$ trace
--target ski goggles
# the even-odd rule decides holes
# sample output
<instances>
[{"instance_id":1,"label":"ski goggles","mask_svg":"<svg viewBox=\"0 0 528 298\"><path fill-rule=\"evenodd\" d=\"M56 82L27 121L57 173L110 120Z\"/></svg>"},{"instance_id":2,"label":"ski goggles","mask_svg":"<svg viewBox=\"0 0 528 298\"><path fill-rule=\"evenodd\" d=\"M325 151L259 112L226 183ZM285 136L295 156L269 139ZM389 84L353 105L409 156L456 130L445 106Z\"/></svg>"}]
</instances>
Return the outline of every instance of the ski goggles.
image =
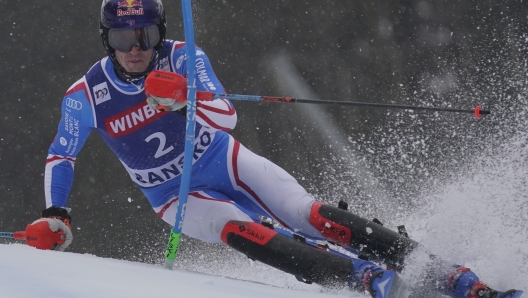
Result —
<instances>
[{"instance_id":1,"label":"ski goggles","mask_svg":"<svg viewBox=\"0 0 528 298\"><path fill-rule=\"evenodd\" d=\"M143 51L146 51L154 47L159 42L160 38L158 27L156 25L142 28L111 28L108 33L108 41L110 46L116 50L123 52L129 52L133 46L136 46Z\"/></svg>"}]
</instances>

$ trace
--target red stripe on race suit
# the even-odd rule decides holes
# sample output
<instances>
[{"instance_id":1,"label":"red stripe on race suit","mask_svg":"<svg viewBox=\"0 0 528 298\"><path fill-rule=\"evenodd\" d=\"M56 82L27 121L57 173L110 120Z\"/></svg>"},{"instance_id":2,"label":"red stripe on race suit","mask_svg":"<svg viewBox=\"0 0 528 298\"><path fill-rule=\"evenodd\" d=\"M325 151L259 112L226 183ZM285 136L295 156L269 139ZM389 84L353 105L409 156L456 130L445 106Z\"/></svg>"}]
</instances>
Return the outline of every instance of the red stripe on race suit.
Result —
<instances>
[{"instance_id":1,"label":"red stripe on race suit","mask_svg":"<svg viewBox=\"0 0 528 298\"><path fill-rule=\"evenodd\" d=\"M216 113L220 115L233 116L236 112L234 108L226 101L227 100L222 99L221 100L225 102L225 103L228 108L228 110L221 109L209 106L205 104L200 104L202 103L198 102L198 108L196 114L199 117L205 121L208 125L209 126L213 128L225 131L231 131L232 129L233 128L221 126L219 125L208 117L205 114L202 110L208 111Z\"/></svg>"},{"instance_id":2,"label":"red stripe on race suit","mask_svg":"<svg viewBox=\"0 0 528 298\"><path fill-rule=\"evenodd\" d=\"M46 159L46 163L48 163L58 160L63 160L73 162L75 162L75 159L66 157L56 156L52 156L54 157L48 158Z\"/></svg>"},{"instance_id":3,"label":"red stripe on race suit","mask_svg":"<svg viewBox=\"0 0 528 298\"><path fill-rule=\"evenodd\" d=\"M175 202L180 198L176 197L174 198L164 205L162 209L158 212L157 213L158 217L162 218L167 209Z\"/></svg>"},{"instance_id":4,"label":"red stripe on race suit","mask_svg":"<svg viewBox=\"0 0 528 298\"><path fill-rule=\"evenodd\" d=\"M231 201L223 200L216 199L211 197L207 197L197 192L192 192L188 195L200 199L207 200L216 201L224 203L231 203ZM166 204L163 207L159 212L157 212L158 217L162 218L167 209L174 203L178 201L178 197L175 197Z\"/></svg>"},{"instance_id":5,"label":"red stripe on race suit","mask_svg":"<svg viewBox=\"0 0 528 298\"><path fill-rule=\"evenodd\" d=\"M88 93L88 91L84 82L80 82L80 83L74 86L66 92L65 96L69 95L78 91L84 90L83 91L85 92L85 96L89 103L91 104L90 97Z\"/></svg>"},{"instance_id":6,"label":"red stripe on race suit","mask_svg":"<svg viewBox=\"0 0 528 298\"><path fill-rule=\"evenodd\" d=\"M234 143L232 157L232 165L234 178L237 185L243 189L256 200L261 207L270 215L282 225L290 230L290 227L285 223L271 211L255 192L246 184L240 179L238 171L238 165L237 161L238 155L240 148L240 143L234 139Z\"/></svg>"}]
</instances>

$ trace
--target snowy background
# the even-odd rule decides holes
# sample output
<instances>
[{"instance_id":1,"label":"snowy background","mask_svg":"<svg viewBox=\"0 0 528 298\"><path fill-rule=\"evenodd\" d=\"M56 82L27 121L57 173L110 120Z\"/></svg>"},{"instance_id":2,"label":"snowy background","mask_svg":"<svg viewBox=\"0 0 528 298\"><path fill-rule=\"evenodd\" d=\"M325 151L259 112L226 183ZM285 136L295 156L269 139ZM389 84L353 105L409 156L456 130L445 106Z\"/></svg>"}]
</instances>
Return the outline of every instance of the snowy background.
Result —
<instances>
[{"instance_id":1,"label":"snowy background","mask_svg":"<svg viewBox=\"0 0 528 298\"><path fill-rule=\"evenodd\" d=\"M367 218L378 218L390 229L404 223L411 237L442 258L471 267L490 287L528 289L528 71L527 28L528 2L517 0L491 1L472 0L416 1L275 1L201 1L194 1L197 42L210 56L215 72L230 93L295 96L296 97L469 108L479 104L493 113L477 120L467 114L431 113L302 105L235 103L240 120L233 135L250 149L282 166L319 199L335 205L340 199L349 203L350 211ZM106 297L105 293L127 292L126 297L144 297L166 289L166 285L183 280L182 287L225 293L219 285L232 280L221 278L194 284L206 277L184 273L188 270L271 284L265 291L280 291L320 296L357 296L344 291L331 291L297 282L295 278L254 262L222 245L212 245L184 237L174 272L160 268L170 228L160 221L109 150L94 133L79 156L76 166L76 180L71 194L74 240L67 253L43 252L0 239L0 297L53 296L63 290L75 297ZM62 95L92 64L105 55L97 33L99 1L78 1L58 6L35 0L0 0L6 16L0 19L3 65L0 110L0 231L20 230L39 216L44 206L42 176L47 149L55 133ZM164 1L169 18L169 38L182 39L179 3ZM403 275L411 280L420 273L422 260L412 258ZM226 291L230 296L245 287L256 287L255 283L236 284ZM159 297L174 296L173 292L160 292Z\"/></svg>"}]
</instances>

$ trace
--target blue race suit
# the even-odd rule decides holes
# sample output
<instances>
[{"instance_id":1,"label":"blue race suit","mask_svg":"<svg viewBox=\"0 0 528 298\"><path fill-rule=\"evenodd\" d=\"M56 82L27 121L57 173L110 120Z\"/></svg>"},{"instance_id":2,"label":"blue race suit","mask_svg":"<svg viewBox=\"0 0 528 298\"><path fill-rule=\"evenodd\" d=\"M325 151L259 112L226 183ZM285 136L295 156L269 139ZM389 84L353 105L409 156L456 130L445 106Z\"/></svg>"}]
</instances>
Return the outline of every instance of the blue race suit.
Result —
<instances>
[{"instance_id":1,"label":"blue race suit","mask_svg":"<svg viewBox=\"0 0 528 298\"><path fill-rule=\"evenodd\" d=\"M186 119L181 113L156 111L147 104L142 79L136 83L124 82L115 73L114 66L107 57L94 64L88 73L70 87L63 98L62 115L57 134L49 149L45 172L45 194L47 207L51 206L66 207L73 180L74 163L90 132L95 129L122 163L132 179L141 189L158 215L173 226L182 170ZM285 171L268 160L254 154L225 132L234 129L236 122L236 113L232 103L225 99L217 99L213 101L198 103L191 184L183 230L186 235L210 242L220 242L220 231L229 220L255 221L258 215L272 217L287 227L314 238L322 238L320 233L309 224L310 209L314 199ZM166 40L160 52L156 68L177 73L186 76L186 59L184 43ZM196 48L197 90L219 93L226 92L216 77L206 55L200 48Z\"/></svg>"}]
</instances>

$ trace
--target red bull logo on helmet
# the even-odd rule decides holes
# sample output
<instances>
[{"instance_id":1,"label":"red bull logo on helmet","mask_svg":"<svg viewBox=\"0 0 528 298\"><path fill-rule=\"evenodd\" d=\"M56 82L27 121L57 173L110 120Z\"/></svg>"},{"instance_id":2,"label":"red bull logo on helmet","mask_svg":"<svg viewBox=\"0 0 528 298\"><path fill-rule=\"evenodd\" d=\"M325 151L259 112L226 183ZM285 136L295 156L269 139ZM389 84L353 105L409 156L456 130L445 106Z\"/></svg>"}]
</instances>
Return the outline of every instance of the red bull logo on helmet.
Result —
<instances>
[{"instance_id":1,"label":"red bull logo on helmet","mask_svg":"<svg viewBox=\"0 0 528 298\"><path fill-rule=\"evenodd\" d=\"M142 4L142 0L124 0L126 1L118 2L117 11L117 16L138 15L143 15L144 13L143 5Z\"/></svg>"}]
</instances>

